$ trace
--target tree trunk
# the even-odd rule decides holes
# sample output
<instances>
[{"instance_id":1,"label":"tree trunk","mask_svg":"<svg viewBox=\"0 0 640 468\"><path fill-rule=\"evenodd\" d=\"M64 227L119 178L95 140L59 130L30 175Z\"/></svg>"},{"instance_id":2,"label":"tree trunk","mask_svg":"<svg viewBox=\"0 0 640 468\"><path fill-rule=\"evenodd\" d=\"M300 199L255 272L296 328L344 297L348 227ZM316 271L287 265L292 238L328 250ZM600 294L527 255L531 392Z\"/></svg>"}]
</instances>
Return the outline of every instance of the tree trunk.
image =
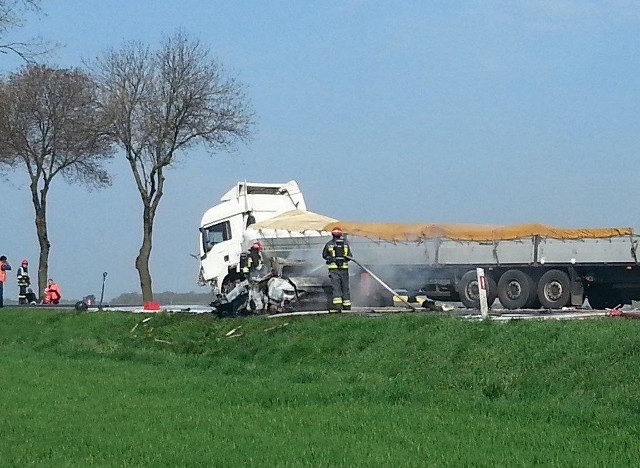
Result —
<instances>
[{"instance_id":1,"label":"tree trunk","mask_svg":"<svg viewBox=\"0 0 640 468\"><path fill-rule=\"evenodd\" d=\"M42 189L38 189L38 177L32 177L30 187L35 214L35 220L37 236L40 249L38 269L38 295L39 299L43 299L45 290L47 285L48 273L48 259L50 251L50 243L48 238L48 234L46 217L47 197L49 185L49 181L45 178Z\"/></svg>"},{"instance_id":2,"label":"tree trunk","mask_svg":"<svg viewBox=\"0 0 640 468\"><path fill-rule=\"evenodd\" d=\"M135 266L138 271L140 280L143 302L153 301L152 279L150 274L149 265L150 254L152 249L153 216L149 207L145 205L143 212L143 239L142 244L135 262Z\"/></svg>"},{"instance_id":3,"label":"tree trunk","mask_svg":"<svg viewBox=\"0 0 640 468\"><path fill-rule=\"evenodd\" d=\"M39 207L36 207L36 216L35 220L38 240L40 248L38 271L38 296L41 300L44 296L44 292L47 284L48 276L48 259L50 251L50 243L48 237L46 218L46 203L41 203Z\"/></svg>"}]
</instances>

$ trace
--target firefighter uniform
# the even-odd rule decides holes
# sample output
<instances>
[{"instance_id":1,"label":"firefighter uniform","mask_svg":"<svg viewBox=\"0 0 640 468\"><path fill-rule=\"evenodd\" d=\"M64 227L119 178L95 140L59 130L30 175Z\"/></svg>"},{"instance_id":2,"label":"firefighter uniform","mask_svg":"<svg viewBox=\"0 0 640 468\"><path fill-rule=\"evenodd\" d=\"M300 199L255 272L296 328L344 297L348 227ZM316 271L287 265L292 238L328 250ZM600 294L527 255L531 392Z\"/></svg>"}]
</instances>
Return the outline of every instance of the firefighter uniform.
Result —
<instances>
[{"instance_id":1,"label":"firefighter uniform","mask_svg":"<svg viewBox=\"0 0 640 468\"><path fill-rule=\"evenodd\" d=\"M255 241L252 245L247 254L243 254L240 261L241 271L245 278L254 276L250 274L255 274L260 271L261 271L264 265L264 258L262 253L263 247L259 241Z\"/></svg>"},{"instance_id":2,"label":"firefighter uniform","mask_svg":"<svg viewBox=\"0 0 640 468\"><path fill-rule=\"evenodd\" d=\"M337 227L332 230L333 238L326 244L321 255L325 260L328 267L332 290L332 302L329 311L333 313L351 309L351 304L348 263L352 253L351 249L347 241L343 237L343 232L341 228Z\"/></svg>"},{"instance_id":3,"label":"firefighter uniform","mask_svg":"<svg viewBox=\"0 0 640 468\"><path fill-rule=\"evenodd\" d=\"M19 304L28 304L27 295L27 289L30 285L30 279L28 271L28 262L25 258L21 263L21 267L17 271L17 283L19 288L19 292L18 299Z\"/></svg>"}]
</instances>

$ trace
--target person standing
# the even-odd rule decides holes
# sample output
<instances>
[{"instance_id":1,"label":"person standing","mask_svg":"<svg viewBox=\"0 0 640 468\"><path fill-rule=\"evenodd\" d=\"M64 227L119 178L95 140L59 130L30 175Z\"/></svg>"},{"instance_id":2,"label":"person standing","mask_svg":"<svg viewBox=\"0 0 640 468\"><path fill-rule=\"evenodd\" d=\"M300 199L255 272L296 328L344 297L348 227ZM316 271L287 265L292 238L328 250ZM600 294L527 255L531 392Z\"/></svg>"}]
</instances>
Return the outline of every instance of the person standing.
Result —
<instances>
[{"instance_id":1,"label":"person standing","mask_svg":"<svg viewBox=\"0 0 640 468\"><path fill-rule=\"evenodd\" d=\"M20 267L17 271L17 283L19 288L19 292L18 299L19 304L28 304L27 295L27 289L30 285L30 279L28 271L28 259L23 259Z\"/></svg>"},{"instance_id":2,"label":"person standing","mask_svg":"<svg viewBox=\"0 0 640 468\"><path fill-rule=\"evenodd\" d=\"M323 250L322 255L328 266L332 289L332 302L329 311L331 313L338 313L343 310L351 310L351 304L348 263L352 254L351 248L343 236L343 230L339 227L334 227L331 232L332 236L331 240L327 242Z\"/></svg>"},{"instance_id":3,"label":"person standing","mask_svg":"<svg viewBox=\"0 0 640 468\"><path fill-rule=\"evenodd\" d=\"M262 270L265 264L265 259L263 253L263 247L262 243L258 241L254 241L251 246L248 253L248 272L250 277L262 276L263 272Z\"/></svg>"},{"instance_id":4,"label":"person standing","mask_svg":"<svg viewBox=\"0 0 640 468\"><path fill-rule=\"evenodd\" d=\"M263 247L262 243L258 241L254 241L246 254L242 254L240 262L241 272L245 278L254 278L257 276L262 276L262 269L265 264L265 258L262 252L263 251Z\"/></svg>"},{"instance_id":5,"label":"person standing","mask_svg":"<svg viewBox=\"0 0 640 468\"><path fill-rule=\"evenodd\" d=\"M11 267L7 260L6 256L2 255L0 258L0 308L4 307L3 306L3 292L4 284L6 280L6 271L11 270Z\"/></svg>"}]
</instances>

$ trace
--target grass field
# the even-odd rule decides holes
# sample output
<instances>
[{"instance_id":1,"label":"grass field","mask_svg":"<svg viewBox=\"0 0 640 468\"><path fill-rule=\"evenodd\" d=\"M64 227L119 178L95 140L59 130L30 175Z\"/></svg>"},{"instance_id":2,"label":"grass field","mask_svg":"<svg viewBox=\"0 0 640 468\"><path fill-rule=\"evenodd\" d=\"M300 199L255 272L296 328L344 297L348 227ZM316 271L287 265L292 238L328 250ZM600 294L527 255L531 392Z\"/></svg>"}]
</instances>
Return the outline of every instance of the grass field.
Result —
<instances>
[{"instance_id":1,"label":"grass field","mask_svg":"<svg viewBox=\"0 0 640 468\"><path fill-rule=\"evenodd\" d=\"M142 323L146 316L120 313L69 313L12 308L0 312L0 466L564 466L640 466L640 357L637 350L640 321L618 319L493 323L472 323L457 319L424 315L356 316L326 316L272 319L257 317L219 320L209 316L159 314Z\"/></svg>"}]
</instances>

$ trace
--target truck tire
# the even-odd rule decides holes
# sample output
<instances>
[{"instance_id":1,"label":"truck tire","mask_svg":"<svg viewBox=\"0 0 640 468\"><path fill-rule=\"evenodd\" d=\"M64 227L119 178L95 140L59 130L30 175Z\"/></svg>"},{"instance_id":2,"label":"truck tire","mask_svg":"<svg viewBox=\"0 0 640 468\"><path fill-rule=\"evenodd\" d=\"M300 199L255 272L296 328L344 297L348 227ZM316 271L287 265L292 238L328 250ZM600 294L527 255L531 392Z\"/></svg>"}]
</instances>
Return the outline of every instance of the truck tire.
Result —
<instances>
[{"instance_id":1,"label":"truck tire","mask_svg":"<svg viewBox=\"0 0 640 468\"><path fill-rule=\"evenodd\" d=\"M465 273L458 284L458 289L460 300L466 308L479 309L480 305L479 291L477 278L477 274L475 270L472 270ZM497 285L494 279L486 274L487 286L487 303L490 308L497 296Z\"/></svg>"},{"instance_id":2,"label":"truck tire","mask_svg":"<svg viewBox=\"0 0 640 468\"><path fill-rule=\"evenodd\" d=\"M508 309L520 309L525 307L530 303L531 297L535 292L535 284L529 275L519 270L512 269L503 273L498 282L498 297L502 305Z\"/></svg>"},{"instance_id":3,"label":"truck tire","mask_svg":"<svg viewBox=\"0 0 640 468\"><path fill-rule=\"evenodd\" d=\"M563 271L554 269L544 273L540 279L537 289L537 295L542 307L549 309L559 309L567 305L570 299L570 279L567 273Z\"/></svg>"}]
</instances>

